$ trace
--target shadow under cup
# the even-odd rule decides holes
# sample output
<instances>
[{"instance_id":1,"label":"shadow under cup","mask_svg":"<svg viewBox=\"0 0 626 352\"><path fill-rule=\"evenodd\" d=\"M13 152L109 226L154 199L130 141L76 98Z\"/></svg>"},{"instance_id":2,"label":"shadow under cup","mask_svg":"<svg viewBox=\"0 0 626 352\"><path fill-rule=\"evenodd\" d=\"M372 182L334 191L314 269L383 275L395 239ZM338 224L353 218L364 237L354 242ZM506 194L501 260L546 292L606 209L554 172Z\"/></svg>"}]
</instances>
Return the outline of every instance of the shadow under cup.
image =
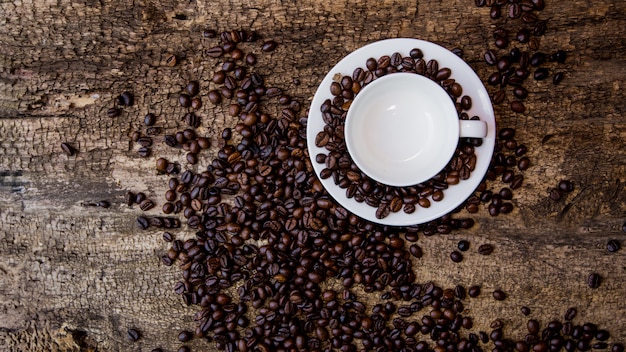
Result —
<instances>
[{"instance_id":1,"label":"shadow under cup","mask_svg":"<svg viewBox=\"0 0 626 352\"><path fill-rule=\"evenodd\" d=\"M484 121L474 120L459 120L454 103L446 91L436 83L426 77L412 73L394 73L374 80L360 91L353 101L348 111L345 123L345 139L348 151L357 166L372 179L390 186L410 186L426 181L438 173L448 164L454 153L460 137L484 138L487 134L487 126Z\"/></svg>"}]
</instances>

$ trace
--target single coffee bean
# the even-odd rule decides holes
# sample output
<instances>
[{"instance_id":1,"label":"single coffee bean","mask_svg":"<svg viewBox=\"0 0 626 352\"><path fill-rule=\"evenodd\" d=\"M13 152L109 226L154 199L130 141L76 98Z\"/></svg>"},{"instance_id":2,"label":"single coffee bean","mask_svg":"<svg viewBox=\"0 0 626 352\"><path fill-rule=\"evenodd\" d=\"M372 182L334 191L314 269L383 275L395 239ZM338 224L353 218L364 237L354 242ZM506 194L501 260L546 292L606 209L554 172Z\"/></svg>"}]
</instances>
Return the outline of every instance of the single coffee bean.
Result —
<instances>
[{"instance_id":1,"label":"single coffee bean","mask_svg":"<svg viewBox=\"0 0 626 352\"><path fill-rule=\"evenodd\" d=\"M111 108L107 110L107 115L109 118L113 118L119 116L121 113L121 109L115 108Z\"/></svg>"},{"instance_id":2,"label":"single coffee bean","mask_svg":"<svg viewBox=\"0 0 626 352\"><path fill-rule=\"evenodd\" d=\"M144 124L147 126L153 126L156 122L156 116L152 113L148 113L144 118Z\"/></svg>"},{"instance_id":3,"label":"single coffee bean","mask_svg":"<svg viewBox=\"0 0 626 352\"><path fill-rule=\"evenodd\" d=\"M506 294L503 291L499 290L494 290L492 296L493 294L494 299L500 301L504 300L506 298Z\"/></svg>"},{"instance_id":4,"label":"single coffee bean","mask_svg":"<svg viewBox=\"0 0 626 352\"><path fill-rule=\"evenodd\" d=\"M534 79L538 81L546 79L549 75L549 70L546 68L539 68L534 72L533 77Z\"/></svg>"},{"instance_id":5,"label":"single coffee bean","mask_svg":"<svg viewBox=\"0 0 626 352\"><path fill-rule=\"evenodd\" d=\"M423 54L422 50L418 48L415 48L411 49L409 54L411 58L416 59L422 59L424 55Z\"/></svg>"},{"instance_id":6,"label":"single coffee bean","mask_svg":"<svg viewBox=\"0 0 626 352\"><path fill-rule=\"evenodd\" d=\"M599 287L601 283L601 279L600 275L596 273L593 273L589 275L587 281L588 286L594 289L598 288Z\"/></svg>"},{"instance_id":7,"label":"single coffee bean","mask_svg":"<svg viewBox=\"0 0 626 352\"><path fill-rule=\"evenodd\" d=\"M262 51L266 52L270 52L276 49L277 45L277 43L273 40L269 40L265 42L264 42L262 46Z\"/></svg>"},{"instance_id":8,"label":"single coffee bean","mask_svg":"<svg viewBox=\"0 0 626 352\"><path fill-rule=\"evenodd\" d=\"M523 157L521 158L520 158L517 164L519 170L523 171L528 169L530 166L530 161L528 157Z\"/></svg>"},{"instance_id":9,"label":"single coffee bean","mask_svg":"<svg viewBox=\"0 0 626 352\"><path fill-rule=\"evenodd\" d=\"M522 308L521 306L521 311L523 315L527 316L531 314L530 308L529 308L525 306L523 306Z\"/></svg>"},{"instance_id":10,"label":"single coffee bean","mask_svg":"<svg viewBox=\"0 0 626 352\"><path fill-rule=\"evenodd\" d=\"M218 104L221 102L222 98L222 97L219 91L214 89L214 90L209 91L207 95L210 102L214 104ZM189 102L189 105L191 105L191 102Z\"/></svg>"},{"instance_id":11,"label":"single coffee bean","mask_svg":"<svg viewBox=\"0 0 626 352\"><path fill-rule=\"evenodd\" d=\"M494 95L493 100L494 104L500 104L505 101L506 95L505 90L503 89L499 89Z\"/></svg>"},{"instance_id":12,"label":"single coffee bean","mask_svg":"<svg viewBox=\"0 0 626 352\"><path fill-rule=\"evenodd\" d=\"M549 192L549 196L553 201L557 201L561 199L562 197L562 192L557 188L551 188Z\"/></svg>"},{"instance_id":13,"label":"single coffee bean","mask_svg":"<svg viewBox=\"0 0 626 352\"><path fill-rule=\"evenodd\" d=\"M188 331L181 331L178 336L178 340L181 342L186 342L190 341L193 337L193 333L192 333Z\"/></svg>"},{"instance_id":14,"label":"single coffee bean","mask_svg":"<svg viewBox=\"0 0 626 352\"><path fill-rule=\"evenodd\" d=\"M497 61L497 59L496 55L493 50L487 50L484 55L484 59L487 64L491 65L495 65Z\"/></svg>"},{"instance_id":15,"label":"single coffee bean","mask_svg":"<svg viewBox=\"0 0 626 352\"><path fill-rule=\"evenodd\" d=\"M199 92L199 85L198 81L190 81L185 88L185 90L190 96L194 96L198 94Z\"/></svg>"},{"instance_id":16,"label":"single coffee bean","mask_svg":"<svg viewBox=\"0 0 626 352\"><path fill-rule=\"evenodd\" d=\"M480 286L474 285L475 286L471 286L468 290L468 295L473 298L474 298L481 294L480 293L481 291Z\"/></svg>"},{"instance_id":17,"label":"single coffee bean","mask_svg":"<svg viewBox=\"0 0 626 352\"><path fill-rule=\"evenodd\" d=\"M513 91L514 96L519 99L524 99L528 96L528 92L525 88L521 87L517 86L519 87L515 87Z\"/></svg>"},{"instance_id":18,"label":"single coffee bean","mask_svg":"<svg viewBox=\"0 0 626 352\"><path fill-rule=\"evenodd\" d=\"M215 46L206 50L206 54L211 57L216 58L221 56L224 54L224 50L223 48L219 46Z\"/></svg>"},{"instance_id":19,"label":"single coffee bean","mask_svg":"<svg viewBox=\"0 0 626 352\"><path fill-rule=\"evenodd\" d=\"M418 259L422 257L423 253L421 247L416 244L412 244L409 248L409 251L414 257L418 258Z\"/></svg>"},{"instance_id":20,"label":"single coffee bean","mask_svg":"<svg viewBox=\"0 0 626 352\"><path fill-rule=\"evenodd\" d=\"M458 242L457 246L460 251L466 251L468 250L470 246L470 242L466 240L462 240Z\"/></svg>"},{"instance_id":21,"label":"single coffee bean","mask_svg":"<svg viewBox=\"0 0 626 352\"><path fill-rule=\"evenodd\" d=\"M607 246L606 247L608 252L617 252L621 247L620 243L618 240L612 239L607 242Z\"/></svg>"},{"instance_id":22,"label":"single coffee bean","mask_svg":"<svg viewBox=\"0 0 626 352\"><path fill-rule=\"evenodd\" d=\"M142 147L138 149L137 154L141 157L149 157L151 154L151 149L148 147Z\"/></svg>"},{"instance_id":23,"label":"single coffee bean","mask_svg":"<svg viewBox=\"0 0 626 352\"><path fill-rule=\"evenodd\" d=\"M517 113L521 113L525 112L525 108L524 104L520 101L515 101L511 102L511 109L512 111Z\"/></svg>"},{"instance_id":24,"label":"single coffee bean","mask_svg":"<svg viewBox=\"0 0 626 352\"><path fill-rule=\"evenodd\" d=\"M553 77L553 84L557 85L560 84L564 77L564 76L563 72L557 72Z\"/></svg>"},{"instance_id":25,"label":"single coffee bean","mask_svg":"<svg viewBox=\"0 0 626 352\"><path fill-rule=\"evenodd\" d=\"M482 255L490 255L494 250L494 246L490 244L481 244L478 249L478 253Z\"/></svg>"},{"instance_id":26,"label":"single coffee bean","mask_svg":"<svg viewBox=\"0 0 626 352\"><path fill-rule=\"evenodd\" d=\"M196 97L191 100L191 108L196 110L201 108L202 106L202 102L200 98L198 97Z\"/></svg>"},{"instance_id":27,"label":"single coffee bean","mask_svg":"<svg viewBox=\"0 0 626 352\"><path fill-rule=\"evenodd\" d=\"M140 332L134 329L128 329L127 331L127 335L128 339L134 342L138 341L140 338Z\"/></svg>"},{"instance_id":28,"label":"single coffee bean","mask_svg":"<svg viewBox=\"0 0 626 352\"><path fill-rule=\"evenodd\" d=\"M516 39L521 43L526 43L529 41L530 37L530 33L527 29L523 28L517 32Z\"/></svg>"},{"instance_id":29,"label":"single coffee bean","mask_svg":"<svg viewBox=\"0 0 626 352\"><path fill-rule=\"evenodd\" d=\"M572 192L574 190L574 186L572 182L568 180L561 180L558 185L559 190L566 193Z\"/></svg>"},{"instance_id":30,"label":"single coffee bean","mask_svg":"<svg viewBox=\"0 0 626 352\"><path fill-rule=\"evenodd\" d=\"M179 104L183 107L187 108L191 106L191 99L189 95L184 93L179 95Z\"/></svg>"},{"instance_id":31,"label":"single coffee bean","mask_svg":"<svg viewBox=\"0 0 626 352\"><path fill-rule=\"evenodd\" d=\"M564 320L569 321L573 320L577 314L577 310L575 307L571 307L569 308L568 308L564 316Z\"/></svg>"},{"instance_id":32,"label":"single coffee bean","mask_svg":"<svg viewBox=\"0 0 626 352\"><path fill-rule=\"evenodd\" d=\"M458 251L454 251L450 253L450 257L453 262L458 263L462 261L463 259L463 258L462 254Z\"/></svg>"},{"instance_id":33,"label":"single coffee bean","mask_svg":"<svg viewBox=\"0 0 626 352\"><path fill-rule=\"evenodd\" d=\"M146 199L139 203L139 206L142 211L147 211L151 209L155 206L153 201L149 199Z\"/></svg>"},{"instance_id":34,"label":"single coffee bean","mask_svg":"<svg viewBox=\"0 0 626 352\"><path fill-rule=\"evenodd\" d=\"M134 97L132 94L132 93L125 91L127 92L123 92L119 97L119 100L122 105L127 106L132 106L134 102Z\"/></svg>"},{"instance_id":35,"label":"single coffee bean","mask_svg":"<svg viewBox=\"0 0 626 352\"><path fill-rule=\"evenodd\" d=\"M142 216L138 216L140 217L137 217L136 222L137 226L142 230L146 229L149 227L149 223L148 219Z\"/></svg>"},{"instance_id":36,"label":"single coffee bean","mask_svg":"<svg viewBox=\"0 0 626 352\"><path fill-rule=\"evenodd\" d=\"M505 140L510 140L514 138L515 134L515 129L506 127L508 128L501 128L498 135L500 139Z\"/></svg>"},{"instance_id":37,"label":"single coffee bean","mask_svg":"<svg viewBox=\"0 0 626 352\"><path fill-rule=\"evenodd\" d=\"M65 142L63 143L61 143L61 148L64 153L68 156L72 156L76 153L76 149L70 144Z\"/></svg>"},{"instance_id":38,"label":"single coffee bean","mask_svg":"<svg viewBox=\"0 0 626 352\"><path fill-rule=\"evenodd\" d=\"M170 67L172 67L176 65L177 61L177 57L174 55L170 55L166 58L165 63L166 65Z\"/></svg>"}]
</instances>

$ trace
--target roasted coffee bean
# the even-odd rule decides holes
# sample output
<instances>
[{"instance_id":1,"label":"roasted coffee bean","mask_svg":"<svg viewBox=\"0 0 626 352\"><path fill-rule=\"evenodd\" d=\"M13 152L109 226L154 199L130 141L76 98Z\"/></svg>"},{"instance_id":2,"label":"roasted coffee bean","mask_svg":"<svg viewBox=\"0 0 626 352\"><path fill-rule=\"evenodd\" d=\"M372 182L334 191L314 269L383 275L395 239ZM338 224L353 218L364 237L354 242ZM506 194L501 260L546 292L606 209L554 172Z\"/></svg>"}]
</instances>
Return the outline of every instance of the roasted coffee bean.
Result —
<instances>
[{"instance_id":1,"label":"roasted coffee bean","mask_svg":"<svg viewBox=\"0 0 626 352\"><path fill-rule=\"evenodd\" d=\"M178 336L178 340L181 342L186 342L190 341L193 337L193 333L192 333L188 331L181 331Z\"/></svg>"},{"instance_id":2,"label":"roasted coffee bean","mask_svg":"<svg viewBox=\"0 0 626 352\"><path fill-rule=\"evenodd\" d=\"M135 342L139 340L140 338L140 334L138 330L132 328L127 330L127 336L130 341Z\"/></svg>"},{"instance_id":3,"label":"roasted coffee bean","mask_svg":"<svg viewBox=\"0 0 626 352\"><path fill-rule=\"evenodd\" d=\"M514 138L515 134L515 129L506 127L508 128L504 128L500 129L499 134L498 132L498 137L503 140L510 140Z\"/></svg>"},{"instance_id":4,"label":"roasted coffee bean","mask_svg":"<svg viewBox=\"0 0 626 352\"><path fill-rule=\"evenodd\" d=\"M198 81L190 81L185 88L186 93L193 97L199 93L199 85Z\"/></svg>"},{"instance_id":5,"label":"roasted coffee bean","mask_svg":"<svg viewBox=\"0 0 626 352\"><path fill-rule=\"evenodd\" d=\"M500 301L504 300L506 298L506 294L503 291L499 290L494 290L492 296L493 294L494 299Z\"/></svg>"},{"instance_id":6,"label":"roasted coffee bean","mask_svg":"<svg viewBox=\"0 0 626 352\"><path fill-rule=\"evenodd\" d=\"M494 246L490 244L481 244L478 249L478 253L482 255L490 255L494 250Z\"/></svg>"},{"instance_id":7,"label":"roasted coffee bean","mask_svg":"<svg viewBox=\"0 0 626 352\"><path fill-rule=\"evenodd\" d=\"M559 190L566 193L572 192L574 190L574 186L572 182L568 180L561 180L558 185Z\"/></svg>"},{"instance_id":8,"label":"roasted coffee bean","mask_svg":"<svg viewBox=\"0 0 626 352\"><path fill-rule=\"evenodd\" d=\"M494 104L498 104L502 103L505 99L506 95L505 91L502 89L496 92L493 98L493 100Z\"/></svg>"},{"instance_id":9,"label":"roasted coffee bean","mask_svg":"<svg viewBox=\"0 0 626 352\"><path fill-rule=\"evenodd\" d=\"M568 308L564 316L564 320L569 321L573 320L576 316L577 314L577 310L575 307L572 307Z\"/></svg>"},{"instance_id":10,"label":"roasted coffee bean","mask_svg":"<svg viewBox=\"0 0 626 352\"><path fill-rule=\"evenodd\" d=\"M137 154L141 157L149 157L151 154L151 149L148 147L142 147L138 149Z\"/></svg>"},{"instance_id":11,"label":"roasted coffee bean","mask_svg":"<svg viewBox=\"0 0 626 352\"><path fill-rule=\"evenodd\" d=\"M621 248L620 242L618 240L612 239L607 242L607 246L606 247L608 252L616 252L620 250Z\"/></svg>"},{"instance_id":12,"label":"roasted coffee bean","mask_svg":"<svg viewBox=\"0 0 626 352\"><path fill-rule=\"evenodd\" d=\"M420 258L422 257L423 253L421 247L415 244L412 244L409 248L409 252L415 257L419 259Z\"/></svg>"},{"instance_id":13,"label":"roasted coffee bean","mask_svg":"<svg viewBox=\"0 0 626 352\"><path fill-rule=\"evenodd\" d=\"M270 52L275 50L277 46L277 42L273 40L269 40L265 42L264 42L262 46L262 51L266 52Z\"/></svg>"},{"instance_id":14,"label":"roasted coffee bean","mask_svg":"<svg viewBox=\"0 0 626 352\"><path fill-rule=\"evenodd\" d=\"M179 99L178 100L180 105L183 107L187 108L191 106L191 99L189 95L184 93L179 95Z\"/></svg>"},{"instance_id":15,"label":"roasted coffee bean","mask_svg":"<svg viewBox=\"0 0 626 352\"><path fill-rule=\"evenodd\" d=\"M567 55L565 51L561 50L558 50L554 55L554 60L559 63L565 63Z\"/></svg>"},{"instance_id":16,"label":"roasted coffee bean","mask_svg":"<svg viewBox=\"0 0 626 352\"><path fill-rule=\"evenodd\" d=\"M480 293L481 291L480 286L478 286L474 285L476 286L471 286L468 290L468 295L473 298L474 298L481 294Z\"/></svg>"},{"instance_id":17,"label":"roasted coffee bean","mask_svg":"<svg viewBox=\"0 0 626 352\"><path fill-rule=\"evenodd\" d=\"M561 199L562 197L562 192L557 188L552 188L551 190L550 188L549 195L550 199L557 201Z\"/></svg>"},{"instance_id":18,"label":"roasted coffee bean","mask_svg":"<svg viewBox=\"0 0 626 352\"><path fill-rule=\"evenodd\" d=\"M170 67L172 67L176 65L177 63L177 57L174 55L170 55L166 58L165 63L166 65Z\"/></svg>"},{"instance_id":19,"label":"roasted coffee bean","mask_svg":"<svg viewBox=\"0 0 626 352\"><path fill-rule=\"evenodd\" d=\"M134 102L134 97L132 94L132 93L125 91L127 92L123 92L117 99L119 104L121 105L128 106L132 106Z\"/></svg>"},{"instance_id":20,"label":"roasted coffee bean","mask_svg":"<svg viewBox=\"0 0 626 352\"><path fill-rule=\"evenodd\" d=\"M136 218L136 223L139 228L143 230L148 228L150 224L147 218L140 216Z\"/></svg>"},{"instance_id":21,"label":"roasted coffee bean","mask_svg":"<svg viewBox=\"0 0 626 352\"><path fill-rule=\"evenodd\" d=\"M524 113L526 108L525 108L524 104L520 101L513 101L510 106L512 111L518 113Z\"/></svg>"},{"instance_id":22,"label":"roasted coffee bean","mask_svg":"<svg viewBox=\"0 0 626 352\"><path fill-rule=\"evenodd\" d=\"M120 115L122 110L117 108L111 108L107 110L107 115L109 118L113 118L118 116Z\"/></svg>"},{"instance_id":23,"label":"roasted coffee bean","mask_svg":"<svg viewBox=\"0 0 626 352\"><path fill-rule=\"evenodd\" d=\"M539 68L537 69L536 69L533 75L533 78L538 81L546 79L549 75L549 70L546 68Z\"/></svg>"},{"instance_id":24,"label":"roasted coffee bean","mask_svg":"<svg viewBox=\"0 0 626 352\"><path fill-rule=\"evenodd\" d=\"M491 50L487 50L484 55L484 59L487 64L491 65L495 65L497 61L497 58L495 53Z\"/></svg>"},{"instance_id":25,"label":"roasted coffee bean","mask_svg":"<svg viewBox=\"0 0 626 352\"><path fill-rule=\"evenodd\" d=\"M525 306L521 307L521 313L526 316L530 315L531 312L529 308ZM522 352L524 351L519 351Z\"/></svg>"},{"instance_id":26,"label":"roasted coffee bean","mask_svg":"<svg viewBox=\"0 0 626 352\"><path fill-rule=\"evenodd\" d=\"M470 246L470 242L466 240L462 240L458 242L457 246L460 251L466 251L468 250Z\"/></svg>"},{"instance_id":27,"label":"roasted coffee bean","mask_svg":"<svg viewBox=\"0 0 626 352\"><path fill-rule=\"evenodd\" d=\"M601 283L602 280L600 275L596 273L593 273L589 275L587 279L587 283L589 287L594 289L599 287Z\"/></svg>"},{"instance_id":28,"label":"roasted coffee bean","mask_svg":"<svg viewBox=\"0 0 626 352\"><path fill-rule=\"evenodd\" d=\"M530 34L528 30L524 28L522 28L517 32L516 39L521 43L526 43L528 42L530 38Z\"/></svg>"},{"instance_id":29,"label":"roasted coffee bean","mask_svg":"<svg viewBox=\"0 0 626 352\"><path fill-rule=\"evenodd\" d=\"M65 143L61 143L61 148L64 153L68 156L73 156L76 152L76 150L71 144L67 143L63 142Z\"/></svg>"},{"instance_id":30,"label":"roasted coffee bean","mask_svg":"<svg viewBox=\"0 0 626 352\"><path fill-rule=\"evenodd\" d=\"M553 84L557 85L560 84L564 77L564 76L563 72L557 72L553 77Z\"/></svg>"},{"instance_id":31,"label":"roasted coffee bean","mask_svg":"<svg viewBox=\"0 0 626 352\"><path fill-rule=\"evenodd\" d=\"M221 102L222 98L222 97L219 91L214 89L214 90L209 91L207 96L208 96L209 101L214 104L218 104ZM189 105L191 105L191 102L189 102Z\"/></svg>"},{"instance_id":32,"label":"roasted coffee bean","mask_svg":"<svg viewBox=\"0 0 626 352\"><path fill-rule=\"evenodd\" d=\"M519 99L524 99L528 96L528 92L525 88L521 87L517 86L519 87L515 87L513 91L514 96Z\"/></svg>"},{"instance_id":33,"label":"roasted coffee bean","mask_svg":"<svg viewBox=\"0 0 626 352\"><path fill-rule=\"evenodd\" d=\"M461 253L457 251L454 251L450 253L450 257L453 262L458 263L462 261L463 259L463 257Z\"/></svg>"},{"instance_id":34,"label":"roasted coffee bean","mask_svg":"<svg viewBox=\"0 0 626 352\"><path fill-rule=\"evenodd\" d=\"M423 54L422 50L418 48L415 48L411 49L409 54L411 58L416 59L422 59L424 55Z\"/></svg>"}]
</instances>

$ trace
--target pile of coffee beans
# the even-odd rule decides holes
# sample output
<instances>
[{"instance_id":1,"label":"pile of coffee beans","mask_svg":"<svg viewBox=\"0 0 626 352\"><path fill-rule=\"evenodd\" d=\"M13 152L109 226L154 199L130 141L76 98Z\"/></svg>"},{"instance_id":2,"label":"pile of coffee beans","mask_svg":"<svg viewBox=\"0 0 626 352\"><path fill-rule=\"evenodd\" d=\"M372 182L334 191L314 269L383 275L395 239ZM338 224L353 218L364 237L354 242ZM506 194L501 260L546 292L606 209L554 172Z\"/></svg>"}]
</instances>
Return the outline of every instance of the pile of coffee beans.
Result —
<instances>
[{"instance_id":1,"label":"pile of coffee beans","mask_svg":"<svg viewBox=\"0 0 626 352\"><path fill-rule=\"evenodd\" d=\"M341 188L346 190L346 197L368 205L377 209L375 213L376 218L382 219L393 213L401 211L410 215L420 207L427 208L431 206L431 202L443 201L445 190L469 178L476 165L475 147L482 145L482 138L462 138L450 162L436 175L429 180L409 187L395 187L383 184L372 179L358 168L350 156L345 143L344 128L347 112L353 100L363 87L380 77L398 72L413 73L427 77L441 86L448 94L455 105L460 119L479 120L478 116L469 116L467 112L472 106L472 98L468 95L463 95L463 87L452 77L452 69L440 66L436 59L425 60L423 50L414 47L406 57L398 52L392 54L366 60L365 68L359 67L354 70L351 76L344 76L331 83L330 90L333 98L325 100L320 108L325 125L323 130L318 132L315 140L316 146L325 148L329 152L316 155L315 160L326 167L319 173L322 179L332 178L333 182Z\"/></svg>"},{"instance_id":2,"label":"pile of coffee beans","mask_svg":"<svg viewBox=\"0 0 626 352\"><path fill-rule=\"evenodd\" d=\"M182 163L155 156L155 170L168 179L161 210L166 216L137 216L138 228L166 228L162 238L171 246L162 257L163 264L180 268L181 278L172 288L186 304L195 306L194 328L180 332L176 339L182 344L198 338L212 343L219 349L229 351L358 351L481 351L486 348L499 351L537 352L600 349L623 352L623 345L609 342L609 333L591 323L573 323L577 310L569 309L563 322L555 320L542 327L538 320L528 319L528 334L518 341L504 335L504 324L498 319L491 324L491 332L475 331L473 319L466 306L484 290L479 284L443 288L432 282L423 282L415 274L414 266L424 253L417 243L420 235L428 236L473 227L474 220L449 214L428 223L404 228L379 225L360 219L332 200L313 171L306 144L306 121L300 103L255 70L257 54L275 51L279 43L266 39L259 46L257 33L241 30L217 32L208 29L203 35L220 41L205 51L209 60L221 60L210 80L186 82L176 102L185 109L179 131L161 131L157 117L150 113L143 118L143 126L130 137L143 148L149 148L155 140L186 152ZM487 202L490 215L510 212L512 193L524 181L519 173L529 167L525 146L516 142L513 129L501 129L488 176L465 207L470 213L479 211L479 204ZM239 121L233 128L225 128L218 137L202 136L197 132L203 122L196 113L206 101ZM332 89L341 90L328 109L344 105L369 76L363 68L351 77L342 77ZM390 55L389 64L413 61L413 66L443 82L450 76L433 62L418 61L419 51L414 51L406 58ZM456 170L459 180L472 153L468 150L481 140L463 140L457 156L461 169L452 168L442 179L433 181L432 193L416 200L434 198L436 182L455 184L449 174ZM138 204L140 210L154 212L159 201L150 200L141 192L127 192L126 204ZM446 88L455 92L461 111L471 104L452 81ZM465 240L450 257L459 262L471 245ZM486 189L498 177L509 186L496 192ZM371 75L382 74L379 59L366 65ZM478 254L489 255L495 250L492 244L479 245ZM498 289L488 292L497 301L505 300L508 294ZM216 157L206 163L205 149L217 147ZM184 223L194 234L172 233ZM127 335L134 342L142 335L132 328ZM187 345L180 345L179 352L191 350ZM151 156L149 149L138 154L143 157ZM412 203L401 199L401 209ZM589 278L590 285L600 281ZM209 91L202 95L202 85Z\"/></svg>"},{"instance_id":3,"label":"pile of coffee beans","mask_svg":"<svg viewBox=\"0 0 626 352\"><path fill-rule=\"evenodd\" d=\"M512 111L516 113L524 113L526 108L522 101L528 97L528 90L522 86L531 75L535 81L541 81L550 77L550 70L546 65L552 62L554 66L565 63L567 55L565 51L560 50L550 53L539 52L540 37L544 35L547 29L547 21L539 19L539 13L546 7L543 0L510 1L506 0L475 0L475 5L479 7L489 7L489 17L497 23L493 32L493 44L495 48L487 50L484 54L484 60L488 65L495 66L497 70L488 77L487 83L497 89L492 95L492 100L496 105L508 101L507 97L512 93L513 97L509 103ZM551 78L554 85L560 84L564 77L564 72L556 71ZM520 45L512 47L516 44Z\"/></svg>"}]
</instances>

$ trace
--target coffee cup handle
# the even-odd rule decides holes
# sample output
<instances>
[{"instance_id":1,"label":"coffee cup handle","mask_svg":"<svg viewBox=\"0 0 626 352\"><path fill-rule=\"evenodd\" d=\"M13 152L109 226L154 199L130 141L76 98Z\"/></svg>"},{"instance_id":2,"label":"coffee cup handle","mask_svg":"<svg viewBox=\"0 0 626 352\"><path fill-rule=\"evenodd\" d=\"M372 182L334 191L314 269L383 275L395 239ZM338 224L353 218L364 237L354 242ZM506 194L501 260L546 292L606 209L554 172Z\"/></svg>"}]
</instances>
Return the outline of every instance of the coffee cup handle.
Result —
<instances>
[{"instance_id":1,"label":"coffee cup handle","mask_svg":"<svg viewBox=\"0 0 626 352\"><path fill-rule=\"evenodd\" d=\"M463 137L476 138L482 138L486 137L487 133L487 125L485 121L477 120L459 120L459 135L462 139Z\"/></svg>"}]
</instances>

